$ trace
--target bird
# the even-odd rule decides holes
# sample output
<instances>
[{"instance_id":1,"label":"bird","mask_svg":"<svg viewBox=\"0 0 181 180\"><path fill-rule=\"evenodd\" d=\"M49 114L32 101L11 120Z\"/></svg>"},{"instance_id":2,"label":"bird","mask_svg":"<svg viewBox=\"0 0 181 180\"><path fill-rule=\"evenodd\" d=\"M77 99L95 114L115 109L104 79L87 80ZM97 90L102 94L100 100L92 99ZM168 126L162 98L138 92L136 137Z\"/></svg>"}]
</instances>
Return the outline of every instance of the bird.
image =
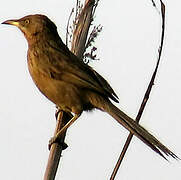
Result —
<instances>
[{"instance_id":1,"label":"bird","mask_svg":"<svg viewBox=\"0 0 181 180\"><path fill-rule=\"evenodd\" d=\"M28 15L19 19L14 19L5 21L1 24L6 24L13 25L19 28L26 38L28 44L27 61L29 72L34 82L43 95L51 101L61 110L73 115L72 119L52 138L52 143L56 141L67 128L71 125L79 118L83 111L90 111L94 109L98 109L104 112L106 112L125 128L137 137L163 158L167 159L168 156L178 160L178 156L169 149L148 131L134 120L113 104L112 100L117 103L119 102L119 98L106 80L90 66L86 64L69 50L69 49L63 42L58 33L56 25L47 16L39 14L32 15Z\"/></svg>"}]
</instances>

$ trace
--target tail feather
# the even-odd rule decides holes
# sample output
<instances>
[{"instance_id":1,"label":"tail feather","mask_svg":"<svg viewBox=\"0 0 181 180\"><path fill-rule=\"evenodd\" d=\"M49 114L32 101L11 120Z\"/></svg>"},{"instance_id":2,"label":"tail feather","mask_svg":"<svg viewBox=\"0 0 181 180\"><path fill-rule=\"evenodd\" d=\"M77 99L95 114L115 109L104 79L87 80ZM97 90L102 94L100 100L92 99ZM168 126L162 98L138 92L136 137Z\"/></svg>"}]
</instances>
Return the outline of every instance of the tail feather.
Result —
<instances>
[{"instance_id":1,"label":"tail feather","mask_svg":"<svg viewBox=\"0 0 181 180\"><path fill-rule=\"evenodd\" d=\"M165 153L165 155L173 157L175 159L179 159L175 154L164 145L156 138L151 134L144 128L141 126L135 121L120 110L109 101L105 101L104 99L104 103L100 103L100 106L101 107L96 107L108 113L109 114L122 125L128 130L136 136L146 144L153 150L165 159L167 160L167 159L164 155ZM96 103L97 106L99 103Z\"/></svg>"}]
</instances>

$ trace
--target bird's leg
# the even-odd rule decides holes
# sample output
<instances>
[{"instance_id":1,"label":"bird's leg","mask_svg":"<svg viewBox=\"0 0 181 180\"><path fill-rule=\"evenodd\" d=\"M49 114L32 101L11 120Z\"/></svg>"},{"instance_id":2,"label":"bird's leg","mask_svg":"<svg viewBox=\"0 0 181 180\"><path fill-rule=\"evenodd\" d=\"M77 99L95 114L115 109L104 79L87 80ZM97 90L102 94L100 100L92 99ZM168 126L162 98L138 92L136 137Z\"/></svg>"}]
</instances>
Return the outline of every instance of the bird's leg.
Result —
<instances>
[{"instance_id":1,"label":"bird's leg","mask_svg":"<svg viewBox=\"0 0 181 180\"><path fill-rule=\"evenodd\" d=\"M59 114L61 111L59 107L57 105L56 107L55 118L57 119Z\"/></svg>"},{"instance_id":2,"label":"bird's leg","mask_svg":"<svg viewBox=\"0 0 181 180\"><path fill-rule=\"evenodd\" d=\"M75 114L73 118L59 131L54 137L55 137L55 139L59 138L65 130L69 127L78 119L80 115L79 114Z\"/></svg>"},{"instance_id":3,"label":"bird's leg","mask_svg":"<svg viewBox=\"0 0 181 180\"><path fill-rule=\"evenodd\" d=\"M49 150L51 146L53 143L59 142L58 141L60 137L61 137L62 133L66 131L68 127L69 127L79 118L80 114L75 114L73 118L61 129L60 130L55 136L50 139L49 144Z\"/></svg>"}]
</instances>

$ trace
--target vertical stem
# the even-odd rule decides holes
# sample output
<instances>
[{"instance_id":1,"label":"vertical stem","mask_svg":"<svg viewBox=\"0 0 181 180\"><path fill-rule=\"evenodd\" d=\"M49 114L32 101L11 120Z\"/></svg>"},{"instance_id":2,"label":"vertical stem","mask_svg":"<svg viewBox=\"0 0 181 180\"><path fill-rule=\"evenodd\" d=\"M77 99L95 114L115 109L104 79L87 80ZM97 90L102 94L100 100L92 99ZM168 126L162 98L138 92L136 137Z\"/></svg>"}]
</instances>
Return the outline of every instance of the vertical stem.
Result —
<instances>
[{"instance_id":1,"label":"vertical stem","mask_svg":"<svg viewBox=\"0 0 181 180\"><path fill-rule=\"evenodd\" d=\"M44 176L44 180L54 180L56 175L56 174L60 159L63 148L63 146L57 143L53 143L55 144L52 144L50 151L47 165L46 170ZM55 130L54 135L56 135L59 131L62 127L63 128L67 121L68 122L71 118L71 116L69 114L61 112L58 112L57 121ZM61 144L62 143L63 145L66 133L66 131L62 136L60 140Z\"/></svg>"}]
</instances>

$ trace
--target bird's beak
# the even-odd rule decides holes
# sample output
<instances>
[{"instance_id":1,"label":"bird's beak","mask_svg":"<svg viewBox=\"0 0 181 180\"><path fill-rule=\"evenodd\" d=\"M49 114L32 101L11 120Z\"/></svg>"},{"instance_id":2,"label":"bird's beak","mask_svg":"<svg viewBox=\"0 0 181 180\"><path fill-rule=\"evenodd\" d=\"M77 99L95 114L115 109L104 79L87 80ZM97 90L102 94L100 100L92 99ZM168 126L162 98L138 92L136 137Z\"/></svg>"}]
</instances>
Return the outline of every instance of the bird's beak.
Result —
<instances>
[{"instance_id":1,"label":"bird's beak","mask_svg":"<svg viewBox=\"0 0 181 180\"><path fill-rule=\"evenodd\" d=\"M19 24L18 20L8 20L1 23L4 24L13 25L18 27L19 25Z\"/></svg>"}]
</instances>

